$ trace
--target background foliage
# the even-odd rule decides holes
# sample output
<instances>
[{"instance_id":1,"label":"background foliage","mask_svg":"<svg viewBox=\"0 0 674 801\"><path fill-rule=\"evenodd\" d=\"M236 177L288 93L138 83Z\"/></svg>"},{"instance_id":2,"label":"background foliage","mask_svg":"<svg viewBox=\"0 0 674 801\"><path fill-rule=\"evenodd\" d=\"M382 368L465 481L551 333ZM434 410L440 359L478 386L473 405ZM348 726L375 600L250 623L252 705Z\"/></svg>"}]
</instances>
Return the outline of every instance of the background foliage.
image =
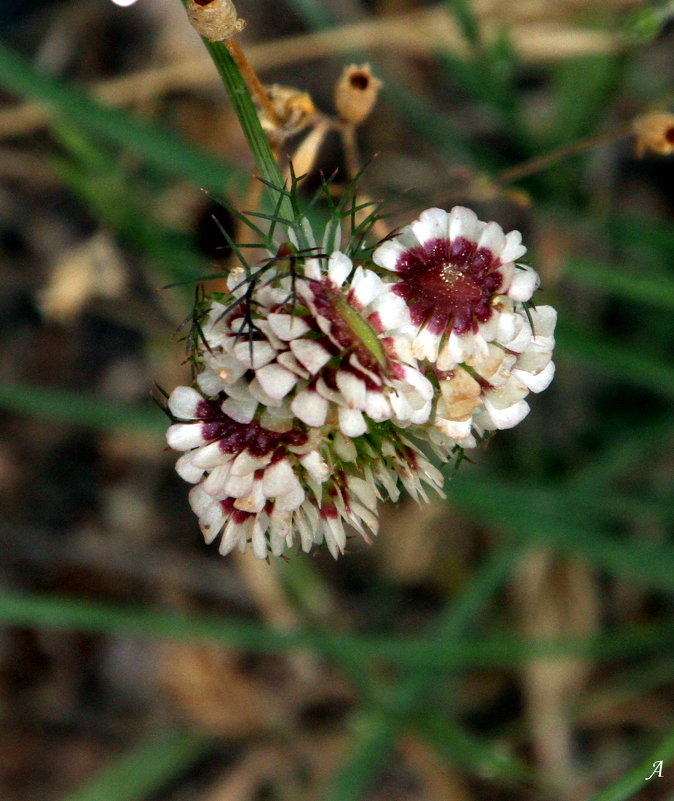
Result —
<instances>
[{"instance_id":1,"label":"background foliage","mask_svg":"<svg viewBox=\"0 0 674 801\"><path fill-rule=\"evenodd\" d=\"M161 435L166 422L149 400L154 382L170 387L187 379L179 327L190 309L193 282L227 266L227 245L212 215L229 231L234 223L213 198L241 206L252 162L217 75L176 0L141 0L129 10L92 1L6 6L0 55L0 260L3 266L0 326L0 486L3 492L0 675L2 706L0 795L12 801L164 801L569 799L667 798L674 790L673 694L674 658L672 503L674 247L673 160L650 155L639 161L626 131L634 116L671 105L674 52L670 8L625 0L515 3L453 0L423 6L411 0L242 2L238 10L249 22L242 43L265 79L310 91L320 109L332 111L332 88L344 64L367 59L386 84L379 106L360 132L363 157L379 153L363 179L367 194L387 200L393 226L430 206L472 205L482 216L522 230L544 285L541 301L559 307L558 377L518 429L500 434L447 484L447 499L420 509L406 501L385 510L382 535L370 549L354 538L351 553L335 564L327 554L267 566L217 555L203 545ZM535 172L517 166L589 137L599 143ZM328 174L342 163L339 142L326 141L319 165ZM663 777L645 781L657 759L665 763Z\"/></svg>"}]
</instances>

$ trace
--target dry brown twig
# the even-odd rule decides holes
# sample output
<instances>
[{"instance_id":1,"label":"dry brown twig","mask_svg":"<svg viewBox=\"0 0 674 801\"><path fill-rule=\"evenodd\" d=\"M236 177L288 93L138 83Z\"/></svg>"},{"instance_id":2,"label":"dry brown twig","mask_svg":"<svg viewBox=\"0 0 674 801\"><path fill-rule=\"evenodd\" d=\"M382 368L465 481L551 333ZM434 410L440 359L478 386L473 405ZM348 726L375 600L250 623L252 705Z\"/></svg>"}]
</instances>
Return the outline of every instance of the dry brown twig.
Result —
<instances>
[{"instance_id":1,"label":"dry brown twig","mask_svg":"<svg viewBox=\"0 0 674 801\"><path fill-rule=\"evenodd\" d=\"M447 51L457 54L465 53L465 41L445 6L437 6L428 9L360 22L329 31L281 38L274 41L247 46L248 59L256 69L261 70L342 53L356 49L371 51L395 49L400 55L427 56L431 53ZM476 10L483 20L484 32L487 38L496 34L502 25L511 22L510 33L514 46L524 62L547 63L584 54L613 52L621 48L623 42L618 34L570 25L563 20L554 21L550 5L538 3L524 4L525 16L513 6L511 20L504 19L495 1L477 3ZM174 91L220 85L219 78L208 55L96 83L90 88L100 100L119 106L133 104ZM39 105L28 103L0 111L0 137L4 138L29 134L49 123L49 112ZM545 9L545 15L533 12L539 7Z\"/></svg>"}]
</instances>

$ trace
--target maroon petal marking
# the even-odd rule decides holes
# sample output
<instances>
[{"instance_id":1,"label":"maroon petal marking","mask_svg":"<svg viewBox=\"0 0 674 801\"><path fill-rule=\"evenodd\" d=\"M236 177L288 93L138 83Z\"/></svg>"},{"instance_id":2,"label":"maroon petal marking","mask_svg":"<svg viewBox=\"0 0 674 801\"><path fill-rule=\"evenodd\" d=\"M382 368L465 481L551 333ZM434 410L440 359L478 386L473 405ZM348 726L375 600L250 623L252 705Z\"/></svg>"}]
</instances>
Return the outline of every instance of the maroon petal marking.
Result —
<instances>
[{"instance_id":1,"label":"maroon petal marking","mask_svg":"<svg viewBox=\"0 0 674 801\"><path fill-rule=\"evenodd\" d=\"M441 238L430 240L423 244L406 250L400 257L396 265L396 271L400 279L393 287L393 291L408 302L413 323L418 326L426 324L431 332L438 335L454 330L459 334L477 330L478 323L487 321L492 315L491 299L501 286L503 278L496 270L500 265L499 259L488 248L478 248L475 243L463 237L458 237L451 241Z\"/></svg>"}]
</instances>

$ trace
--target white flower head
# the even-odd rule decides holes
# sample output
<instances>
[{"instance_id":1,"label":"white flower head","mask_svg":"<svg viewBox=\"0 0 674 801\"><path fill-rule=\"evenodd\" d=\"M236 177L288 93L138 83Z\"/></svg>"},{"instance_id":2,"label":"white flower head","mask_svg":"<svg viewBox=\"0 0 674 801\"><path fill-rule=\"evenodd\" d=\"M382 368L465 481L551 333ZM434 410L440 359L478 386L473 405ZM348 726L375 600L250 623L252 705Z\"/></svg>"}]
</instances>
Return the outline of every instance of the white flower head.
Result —
<instances>
[{"instance_id":1,"label":"white flower head","mask_svg":"<svg viewBox=\"0 0 674 801\"><path fill-rule=\"evenodd\" d=\"M444 462L477 445L488 432L517 425L530 410L525 397L545 389L553 377L555 309L530 303L539 280L535 271L516 262L525 252L518 231L505 234L497 224L480 222L472 211L458 206L449 212L430 208L397 235L357 260L338 250L318 256L314 235L304 224L300 232L309 250L302 253L297 242L279 244L277 254L258 270L234 268L228 280L228 293L204 298L197 320L194 354L196 387L177 387L167 400L174 421L167 433L168 445L183 453L175 466L181 478L194 485L188 497L208 543L219 537L220 553L250 548L261 559L296 545L306 552L323 542L335 558L346 550L350 527L368 541L378 532L377 502L397 501L403 489L417 501L428 501L428 489L441 493L444 477L428 453Z\"/></svg>"}]
</instances>

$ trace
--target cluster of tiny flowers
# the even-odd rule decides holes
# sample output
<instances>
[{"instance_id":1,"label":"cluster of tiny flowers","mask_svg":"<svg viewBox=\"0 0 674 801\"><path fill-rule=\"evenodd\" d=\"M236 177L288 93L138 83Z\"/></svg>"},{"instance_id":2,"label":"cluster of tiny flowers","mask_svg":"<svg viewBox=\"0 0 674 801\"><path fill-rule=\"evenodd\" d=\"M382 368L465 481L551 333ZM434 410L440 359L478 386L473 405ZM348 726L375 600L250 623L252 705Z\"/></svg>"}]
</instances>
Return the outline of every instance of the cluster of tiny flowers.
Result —
<instances>
[{"instance_id":1,"label":"cluster of tiny flowers","mask_svg":"<svg viewBox=\"0 0 674 801\"><path fill-rule=\"evenodd\" d=\"M281 260L258 280L237 269L229 276L230 295L208 300L199 324L196 387L177 387L169 397L168 408L174 420L166 435L170 446L183 453L175 467L182 478L194 485L188 497L208 543L220 536L219 551L224 554L251 546L255 556L279 555L297 543L305 552L324 542L334 557L344 552L349 525L368 540L378 529L377 502L398 499L402 486L415 500L427 500L426 488L442 493L443 476L427 454L443 460L474 446L493 430L514 427L530 411L525 396L545 389L552 379L555 313L550 306L534 306L531 299L539 283L535 271L517 262L525 253L518 231L505 235L497 223L483 223L468 209L457 207L448 212L433 208L376 248L367 262L356 265L344 252L306 258L293 254L291 270L281 270Z\"/></svg>"}]
</instances>

